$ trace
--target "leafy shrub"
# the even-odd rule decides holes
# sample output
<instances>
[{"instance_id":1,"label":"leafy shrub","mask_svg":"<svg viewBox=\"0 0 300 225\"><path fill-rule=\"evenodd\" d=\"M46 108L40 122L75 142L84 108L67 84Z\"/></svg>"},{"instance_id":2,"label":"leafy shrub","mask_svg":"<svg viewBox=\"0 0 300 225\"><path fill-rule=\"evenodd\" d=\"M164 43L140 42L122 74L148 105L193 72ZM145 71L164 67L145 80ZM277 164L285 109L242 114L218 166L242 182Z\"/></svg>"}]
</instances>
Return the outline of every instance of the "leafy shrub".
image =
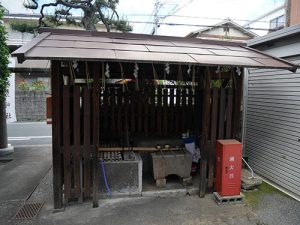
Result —
<instances>
[{"instance_id":1,"label":"leafy shrub","mask_svg":"<svg viewBox=\"0 0 300 225\"><path fill-rule=\"evenodd\" d=\"M33 24L18 22L14 22L10 23L11 30L12 29L23 33L27 32L28 33L35 33L37 29L37 24Z\"/></svg>"},{"instance_id":2,"label":"leafy shrub","mask_svg":"<svg viewBox=\"0 0 300 225\"><path fill-rule=\"evenodd\" d=\"M5 100L6 95L7 95L9 83L9 79L10 73L8 69L9 59L8 61L9 54L9 50L7 45L6 42L7 33L6 32L3 23L0 23L0 105L4 99ZM4 13L4 9L0 4L0 21L2 20Z\"/></svg>"},{"instance_id":3,"label":"leafy shrub","mask_svg":"<svg viewBox=\"0 0 300 225\"><path fill-rule=\"evenodd\" d=\"M31 89L34 91L42 91L46 90L46 86L43 81L34 81L32 84Z\"/></svg>"},{"instance_id":4,"label":"leafy shrub","mask_svg":"<svg viewBox=\"0 0 300 225\"><path fill-rule=\"evenodd\" d=\"M23 81L19 83L18 86L19 90L24 91L29 91L30 90L30 86L29 85L26 81Z\"/></svg>"}]
</instances>

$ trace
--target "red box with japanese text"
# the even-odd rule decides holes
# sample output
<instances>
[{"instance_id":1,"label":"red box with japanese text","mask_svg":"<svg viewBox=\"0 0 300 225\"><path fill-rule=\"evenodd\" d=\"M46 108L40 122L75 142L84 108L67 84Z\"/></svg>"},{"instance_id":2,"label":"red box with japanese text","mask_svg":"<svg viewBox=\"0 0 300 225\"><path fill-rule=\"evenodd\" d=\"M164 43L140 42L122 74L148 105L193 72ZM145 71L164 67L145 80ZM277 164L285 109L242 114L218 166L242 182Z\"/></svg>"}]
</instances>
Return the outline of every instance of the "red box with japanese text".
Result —
<instances>
[{"instance_id":1,"label":"red box with japanese text","mask_svg":"<svg viewBox=\"0 0 300 225\"><path fill-rule=\"evenodd\" d=\"M215 186L216 192L218 192L220 196L231 196L240 195L241 178L242 156L242 144L236 140L217 140L216 149L216 169Z\"/></svg>"}]
</instances>

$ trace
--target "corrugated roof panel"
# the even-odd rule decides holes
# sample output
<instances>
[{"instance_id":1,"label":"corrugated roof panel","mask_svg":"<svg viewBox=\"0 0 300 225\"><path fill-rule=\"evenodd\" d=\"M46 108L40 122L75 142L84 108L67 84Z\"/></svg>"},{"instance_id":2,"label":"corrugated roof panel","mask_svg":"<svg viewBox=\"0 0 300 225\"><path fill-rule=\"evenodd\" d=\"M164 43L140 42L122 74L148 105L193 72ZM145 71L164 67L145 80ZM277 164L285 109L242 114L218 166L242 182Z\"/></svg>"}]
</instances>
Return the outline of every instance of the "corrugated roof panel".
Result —
<instances>
[{"instance_id":1,"label":"corrugated roof panel","mask_svg":"<svg viewBox=\"0 0 300 225\"><path fill-rule=\"evenodd\" d=\"M36 58L37 59L65 59L63 58L69 59L73 58L80 59L92 60L103 59L114 59L116 58L114 50L110 50L102 49L101 51L97 50L91 51L87 51L86 49L72 48L52 48L36 47L32 49L27 53L26 52L26 57L30 59Z\"/></svg>"},{"instance_id":2,"label":"corrugated roof panel","mask_svg":"<svg viewBox=\"0 0 300 225\"><path fill-rule=\"evenodd\" d=\"M244 48L237 46L226 46L226 50L227 49L235 51L246 51L247 53L248 50Z\"/></svg>"},{"instance_id":3,"label":"corrugated roof panel","mask_svg":"<svg viewBox=\"0 0 300 225\"><path fill-rule=\"evenodd\" d=\"M187 53L200 54L209 55L213 54L213 53L206 49L198 48L180 47L176 47L160 46L156 46L146 45L147 48L152 52L158 52L181 53Z\"/></svg>"},{"instance_id":4,"label":"corrugated roof panel","mask_svg":"<svg viewBox=\"0 0 300 225\"><path fill-rule=\"evenodd\" d=\"M71 35L63 35L53 34L49 36L44 40L60 40L73 41L77 41L94 42L113 42L113 40L111 38L103 37L84 36L83 35L79 36Z\"/></svg>"},{"instance_id":5,"label":"corrugated roof panel","mask_svg":"<svg viewBox=\"0 0 300 225\"><path fill-rule=\"evenodd\" d=\"M169 53L165 53L159 52L161 53L155 52L142 52L124 51L116 51L116 57L117 59L127 61L127 60L140 61L149 61L158 62L160 61L165 62L184 63L197 63L197 61L196 61L188 55L187 54Z\"/></svg>"},{"instance_id":6,"label":"corrugated roof panel","mask_svg":"<svg viewBox=\"0 0 300 225\"><path fill-rule=\"evenodd\" d=\"M202 64L206 64L206 65L210 64L215 65L225 65L244 66L250 66L255 67L260 66L260 67L264 66L264 65L250 58L244 57L237 57L227 56L207 55L202 55L190 54L198 63Z\"/></svg>"},{"instance_id":7,"label":"corrugated roof panel","mask_svg":"<svg viewBox=\"0 0 300 225\"><path fill-rule=\"evenodd\" d=\"M255 52L249 51L237 51L221 50L212 50L210 51L216 54L216 55L225 56L233 56L240 57L257 58L268 58L268 57L262 54L259 54Z\"/></svg>"},{"instance_id":8,"label":"corrugated roof panel","mask_svg":"<svg viewBox=\"0 0 300 225\"><path fill-rule=\"evenodd\" d=\"M250 67L277 68L288 69L294 72L299 66L280 59L267 55L255 50L234 43L221 41L203 40L188 38L161 36L121 33L114 33L85 31L54 29L45 29L47 30L29 43L17 50L11 55L18 57L18 61L21 62L27 59L69 59L92 60L108 60L131 61L161 62L180 63L192 63L204 65L226 65Z\"/></svg>"},{"instance_id":9,"label":"corrugated roof panel","mask_svg":"<svg viewBox=\"0 0 300 225\"><path fill-rule=\"evenodd\" d=\"M168 41L151 40L149 39L140 40L142 39L135 39L137 40L129 39L116 39L116 38L112 40L114 43L131 44L138 44L147 45L164 46L173 46L175 45Z\"/></svg>"},{"instance_id":10,"label":"corrugated roof panel","mask_svg":"<svg viewBox=\"0 0 300 225\"><path fill-rule=\"evenodd\" d=\"M204 44L200 43L186 42L176 42L172 41L173 44L178 47L189 47L200 48L211 49L215 49L226 50L227 48L225 46L219 45Z\"/></svg>"},{"instance_id":11,"label":"corrugated roof panel","mask_svg":"<svg viewBox=\"0 0 300 225\"><path fill-rule=\"evenodd\" d=\"M63 48L78 48L85 49L83 48L90 49L102 49L121 50L144 51L148 51L148 49L143 45L137 45L129 44L123 45L125 44L107 43L95 42L75 41L71 41L51 40L44 40L37 45L37 46L42 47L52 47Z\"/></svg>"}]
</instances>

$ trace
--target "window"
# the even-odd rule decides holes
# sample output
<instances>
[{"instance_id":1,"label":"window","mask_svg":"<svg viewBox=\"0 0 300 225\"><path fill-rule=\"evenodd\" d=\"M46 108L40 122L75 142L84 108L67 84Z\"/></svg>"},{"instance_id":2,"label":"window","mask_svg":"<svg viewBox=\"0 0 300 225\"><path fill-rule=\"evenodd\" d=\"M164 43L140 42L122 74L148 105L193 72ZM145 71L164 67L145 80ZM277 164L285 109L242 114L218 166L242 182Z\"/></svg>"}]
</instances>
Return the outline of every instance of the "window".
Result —
<instances>
[{"instance_id":1,"label":"window","mask_svg":"<svg viewBox=\"0 0 300 225\"><path fill-rule=\"evenodd\" d=\"M272 31L280 29L284 27L285 19L284 15L282 15L280 16L275 18L270 21L270 31Z\"/></svg>"}]
</instances>

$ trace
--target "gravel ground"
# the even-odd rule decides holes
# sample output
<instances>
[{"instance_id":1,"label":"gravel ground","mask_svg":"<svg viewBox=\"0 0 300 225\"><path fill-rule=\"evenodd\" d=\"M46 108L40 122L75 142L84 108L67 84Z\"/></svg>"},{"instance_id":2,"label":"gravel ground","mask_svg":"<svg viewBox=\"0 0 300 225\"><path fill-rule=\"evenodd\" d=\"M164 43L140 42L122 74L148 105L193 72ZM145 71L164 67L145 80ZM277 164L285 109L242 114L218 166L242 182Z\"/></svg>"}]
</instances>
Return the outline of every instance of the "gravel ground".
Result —
<instances>
[{"instance_id":1,"label":"gravel ground","mask_svg":"<svg viewBox=\"0 0 300 225\"><path fill-rule=\"evenodd\" d=\"M257 209L253 209L261 223L261 224L270 225L300 225L300 203L292 198L281 193L275 193L271 194L268 194L262 197L258 205Z\"/></svg>"}]
</instances>

